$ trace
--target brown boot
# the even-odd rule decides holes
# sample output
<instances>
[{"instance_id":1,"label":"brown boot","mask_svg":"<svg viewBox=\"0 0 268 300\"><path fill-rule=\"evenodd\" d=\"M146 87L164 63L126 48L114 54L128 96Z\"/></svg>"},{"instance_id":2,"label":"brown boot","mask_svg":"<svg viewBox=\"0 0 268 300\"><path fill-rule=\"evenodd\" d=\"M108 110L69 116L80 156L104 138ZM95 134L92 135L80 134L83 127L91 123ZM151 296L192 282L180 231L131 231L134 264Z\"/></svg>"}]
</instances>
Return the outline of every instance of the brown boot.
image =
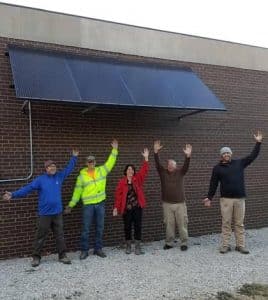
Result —
<instances>
[{"instance_id":1,"label":"brown boot","mask_svg":"<svg viewBox=\"0 0 268 300\"><path fill-rule=\"evenodd\" d=\"M125 253L128 254L132 253L131 252L131 240L126 240L126 249Z\"/></svg>"},{"instance_id":2,"label":"brown boot","mask_svg":"<svg viewBox=\"0 0 268 300\"><path fill-rule=\"evenodd\" d=\"M139 240L135 240L135 253L136 255L140 255L144 254L144 253L141 248L141 241Z\"/></svg>"}]
</instances>

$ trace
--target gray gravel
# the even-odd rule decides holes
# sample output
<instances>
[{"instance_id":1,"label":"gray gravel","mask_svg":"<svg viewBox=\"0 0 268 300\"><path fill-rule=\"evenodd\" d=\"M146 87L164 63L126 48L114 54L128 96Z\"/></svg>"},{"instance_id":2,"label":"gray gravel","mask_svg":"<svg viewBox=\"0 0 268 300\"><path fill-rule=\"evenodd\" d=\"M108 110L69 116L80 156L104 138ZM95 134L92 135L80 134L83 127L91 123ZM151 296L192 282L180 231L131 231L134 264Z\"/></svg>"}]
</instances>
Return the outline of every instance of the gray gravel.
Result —
<instances>
[{"instance_id":1,"label":"gray gravel","mask_svg":"<svg viewBox=\"0 0 268 300\"><path fill-rule=\"evenodd\" d=\"M0 299L17 299L21 300L44 299L103 299L107 300L134 299L206 299L220 291L232 292L245 283L268 283L268 227L257 230L248 230L246 239L251 253L247 256L234 251L224 255L218 253L219 235L208 235L190 239L188 252L181 252L178 245L170 250L163 250L163 241L143 245L146 254L138 257L134 254L126 255L122 249L114 248L105 248L108 257L104 259L91 255L85 261L80 261L78 252L68 254L72 260L72 265L64 265L58 262L55 254L43 258L39 267L35 268L30 267L31 258L16 259L0 261Z\"/></svg>"}]
</instances>

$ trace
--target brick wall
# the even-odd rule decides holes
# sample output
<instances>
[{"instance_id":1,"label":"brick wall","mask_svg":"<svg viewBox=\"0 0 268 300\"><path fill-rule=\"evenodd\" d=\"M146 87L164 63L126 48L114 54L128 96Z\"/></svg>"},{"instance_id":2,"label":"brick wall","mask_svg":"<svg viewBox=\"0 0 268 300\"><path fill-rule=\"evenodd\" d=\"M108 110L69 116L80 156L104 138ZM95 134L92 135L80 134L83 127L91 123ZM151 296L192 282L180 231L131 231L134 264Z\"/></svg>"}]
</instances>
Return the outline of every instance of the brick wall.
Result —
<instances>
[{"instance_id":1,"label":"brick wall","mask_svg":"<svg viewBox=\"0 0 268 300\"><path fill-rule=\"evenodd\" d=\"M155 139L160 139L165 147L161 154L161 159L174 158L181 164L183 160L182 146L186 143L193 144L193 155L189 172L184 180L187 198L189 219L189 232L191 236L206 234L220 231L220 217L218 195L211 209L205 209L201 202L207 192L212 166L217 163L219 148L224 145L232 146L234 157L240 157L248 154L254 145L253 132L258 129L268 132L267 116L268 112L268 73L264 72L217 66L151 59L54 45L0 38L0 114L1 118L0 133L0 179L24 177L29 173L29 135L27 115L21 113L22 100L16 100L14 89L10 88L12 78L9 59L5 54L9 43L58 51L66 51L79 54L118 57L122 60L148 62L178 66L184 65L192 68L225 104L228 112L206 112L188 117L179 122L177 118L181 111L158 109L135 109L99 107L85 114L81 113L85 107L72 104L61 104L41 102L32 102L32 116L34 163L34 177L43 172L43 160L53 157L60 169L68 160L73 147L80 147L80 156L78 166L65 183L63 189L64 206L69 201L78 171L83 165L85 155L96 154L97 162L102 163L110 152L110 143L114 136L119 140L120 152L117 164L108 178L104 242L106 246L119 244L123 239L123 230L121 218L112 218L113 193L116 183L121 176L125 164L132 163L139 166L142 160L140 153L144 147L149 147L152 155L152 144ZM0 201L0 259L18 256L27 256L31 254L35 231L37 200L36 193L26 198L10 202ZM246 180L248 196L245 228L258 228L268 225L268 175L267 168L268 152L264 142L260 157L246 170ZM144 211L143 228L143 239L146 241L164 239L159 180L151 156L150 172L144 187L148 203ZM81 205L78 205L70 216L64 217L67 246L69 250L78 250L81 225ZM6 190L13 191L27 182L0 183L0 194ZM50 235L43 253L55 252L54 239Z\"/></svg>"}]
</instances>

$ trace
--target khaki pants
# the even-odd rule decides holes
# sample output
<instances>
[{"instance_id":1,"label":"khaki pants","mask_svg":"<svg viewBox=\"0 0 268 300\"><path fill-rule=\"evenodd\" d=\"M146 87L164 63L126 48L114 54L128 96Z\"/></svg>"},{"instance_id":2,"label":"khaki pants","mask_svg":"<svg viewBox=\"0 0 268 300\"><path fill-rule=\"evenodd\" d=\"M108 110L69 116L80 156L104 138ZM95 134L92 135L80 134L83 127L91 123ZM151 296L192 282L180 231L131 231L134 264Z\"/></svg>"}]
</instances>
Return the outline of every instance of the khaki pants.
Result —
<instances>
[{"instance_id":1,"label":"khaki pants","mask_svg":"<svg viewBox=\"0 0 268 300\"><path fill-rule=\"evenodd\" d=\"M166 244L172 246L173 243L175 238L175 234L176 226L177 226L181 242L181 245L187 245L188 235L188 229L187 227L188 223L187 208L185 202L183 203L170 204L170 203L163 202L164 224L165 222L166 230Z\"/></svg>"},{"instance_id":2,"label":"khaki pants","mask_svg":"<svg viewBox=\"0 0 268 300\"><path fill-rule=\"evenodd\" d=\"M222 246L229 246L230 239L232 230L231 223L232 225L232 217L234 220L234 230L236 242L236 246L241 247L245 247L245 233L244 226L243 221L244 223L245 209L245 198L221 198L220 201L222 220Z\"/></svg>"}]
</instances>

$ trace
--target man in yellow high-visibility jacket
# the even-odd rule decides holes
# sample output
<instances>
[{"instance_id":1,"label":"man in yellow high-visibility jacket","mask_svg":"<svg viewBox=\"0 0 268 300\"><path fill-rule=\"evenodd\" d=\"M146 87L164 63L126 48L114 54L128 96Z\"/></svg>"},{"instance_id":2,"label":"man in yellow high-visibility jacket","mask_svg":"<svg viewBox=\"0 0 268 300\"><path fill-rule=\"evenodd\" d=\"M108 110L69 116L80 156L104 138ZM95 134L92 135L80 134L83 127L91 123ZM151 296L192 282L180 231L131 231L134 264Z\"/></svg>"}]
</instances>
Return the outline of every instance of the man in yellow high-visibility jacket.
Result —
<instances>
[{"instance_id":1,"label":"man in yellow high-visibility jacket","mask_svg":"<svg viewBox=\"0 0 268 300\"><path fill-rule=\"evenodd\" d=\"M118 142L114 139L111 144L112 150L106 162L100 166L96 166L96 162L95 157L91 155L87 157L86 161L87 163L87 167L83 168L78 176L72 198L65 210L65 213L70 213L72 208L79 202L80 198L83 203L83 222L81 238L81 250L80 259L86 259L88 255L89 245L89 231L94 218L95 218L96 230L95 237L94 254L104 258L106 255L102 249L103 244L102 239L104 226L105 204L104 204L106 197L106 180L107 176L114 166L115 165L118 152Z\"/></svg>"}]
</instances>

